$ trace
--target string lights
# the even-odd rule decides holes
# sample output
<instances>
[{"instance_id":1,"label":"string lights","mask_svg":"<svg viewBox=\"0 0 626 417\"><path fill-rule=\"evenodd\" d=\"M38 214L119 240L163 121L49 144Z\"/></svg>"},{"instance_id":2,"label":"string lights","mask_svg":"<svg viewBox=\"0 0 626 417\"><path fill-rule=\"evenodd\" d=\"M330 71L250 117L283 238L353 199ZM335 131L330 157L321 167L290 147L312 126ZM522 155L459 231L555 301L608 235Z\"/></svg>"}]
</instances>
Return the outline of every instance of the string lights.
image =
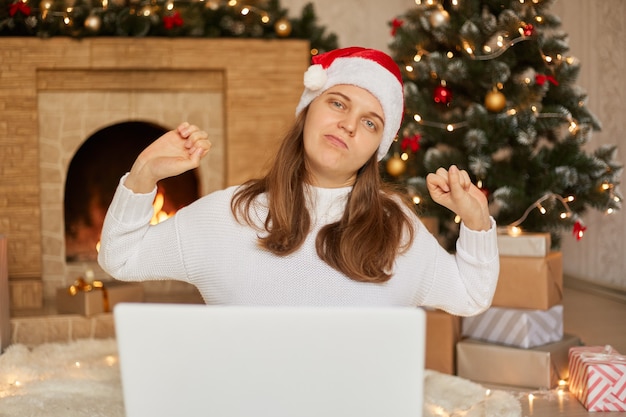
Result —
<instances>
[{"instance_id":1,"label":"string lights","mask_svg":"<svg viewBox=\"0 0 626 417\"><path fill-rule=\"evenodd\" d=\"M199 0L195 1L191 0L168 0L163 7L166 12L172 12L178 6L191 4L195 3L204 4L206 8L216 10L222 7L226 7L231 8L241 15L246 16L252 13L257 15L261 23L266 24L270 22L270 16L266 11L257 7L240 2L236 0L221 1L209 0ZM13 4L22 4L19 10L28 11L28 15L40 13L43 21L51 17L59 17L63 19L63 23L69 27L75 24L75 7L69 6L62 10L53 10L54 0L43 0L40 4L40 8L27 6L29 0L18 0ZM138 8L129 8L129 14L134 13L141 16L148 17L161 10L154 2L149 2ZM100 6L90 7L90 18L96 17L101 13L109 9L109 0L101 0ZM91 23L91 29L95 24L93 21L84 19L87 24Z\"/></svg>"},{"instance_id":2,"label":"string lights","mask_svg":"<svg viewBox=\"0 0 626 417\"><path fill-rule=\"evenodd\" d=\"M548 211L544 205L542 204L549 200L560 202L564 210L559 214L559 218L563 220L569 219L574 222L573 235L578 240L582 239L583 236L586 229L583 222L570 208L569 204L575 200L574 196L563 197L555 193L546 193L527 208L520 218L506 226L507 233L512 236L517 236L521 234L522 230L520 226L532 211L536 209L544 216Z\"/></svg>"}]
</instances>

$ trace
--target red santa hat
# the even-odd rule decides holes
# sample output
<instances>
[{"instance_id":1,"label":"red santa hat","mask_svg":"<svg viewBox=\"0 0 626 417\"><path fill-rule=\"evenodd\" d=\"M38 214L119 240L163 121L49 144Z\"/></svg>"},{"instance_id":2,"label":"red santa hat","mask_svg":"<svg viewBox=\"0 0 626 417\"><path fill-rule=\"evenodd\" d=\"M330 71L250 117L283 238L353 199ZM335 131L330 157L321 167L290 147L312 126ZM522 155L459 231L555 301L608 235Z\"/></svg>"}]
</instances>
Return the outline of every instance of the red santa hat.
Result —
<instances>
[{"instance_id":1,"label":"red santa hat","mask_svg":"<svg viewBox=\"0 0 626 417\"><path fill-rule=\"evenodd\" d=\"M296 110L296 116L318 96L332 86L343 84L358 86L368 91L378 99L383 110L385 122L381 143L378 149L377 156L379 161L385 156L397 134L403 117L404 102L402 76L397 65L390 56L378 50L359 47L350 47L334 50L312 57L312 64L304 74L304 81L305 89Z\"/></svg>"}]
</instances>

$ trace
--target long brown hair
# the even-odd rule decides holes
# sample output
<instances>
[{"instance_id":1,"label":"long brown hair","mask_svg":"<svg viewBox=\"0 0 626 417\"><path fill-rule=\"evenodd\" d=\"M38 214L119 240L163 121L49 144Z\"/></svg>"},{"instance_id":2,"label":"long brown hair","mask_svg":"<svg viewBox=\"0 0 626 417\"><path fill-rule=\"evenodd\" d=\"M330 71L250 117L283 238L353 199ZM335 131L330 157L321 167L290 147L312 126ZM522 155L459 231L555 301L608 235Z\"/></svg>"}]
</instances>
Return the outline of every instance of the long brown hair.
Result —
<instances>
[{"instance_id":1,"label":"long brown hair","mask_svg":"<svg viewBox=\"0 0 626 417\"><path fill-rule=\"evenodd\" d=\"M319 257L331 266L355 281L379 283L390 279L394 260L413 242L414 232L406 198L382 180L378 168L376 152L359 171L342 217L339 221L324 226L316 237L316 249ZM231 209L237 220L266 232L259 236L259 245L280 257L297 251L310 231L311 219L306 206L305 185L307 178L303 140L303 132L307 108L298 115L290 131L285 136L266 177L247 181L236 192L231 202ZM253 221L251 214L254 202L261 193L267 193L269 211L262 227Z\"/></svg>"}]
</instances>

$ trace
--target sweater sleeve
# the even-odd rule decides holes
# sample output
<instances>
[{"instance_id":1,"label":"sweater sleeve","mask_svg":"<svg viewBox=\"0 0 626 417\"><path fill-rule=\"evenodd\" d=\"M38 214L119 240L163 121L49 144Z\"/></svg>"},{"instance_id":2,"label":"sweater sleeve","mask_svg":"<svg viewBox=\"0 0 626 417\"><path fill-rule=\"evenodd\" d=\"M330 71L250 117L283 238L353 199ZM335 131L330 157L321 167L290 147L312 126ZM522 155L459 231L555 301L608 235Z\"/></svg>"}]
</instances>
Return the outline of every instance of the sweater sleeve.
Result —
<instances>
[{"instance_id":1,"label":"sweater sleeve","mask_svg":"<svg viewBox=\"0 0 626 417\"><path fill-rule=\"evenodd\" d=\"M180 245L174 219L170 218L156 225L150 225L150 221L153 215L153 209L152 205L156 194L156 187L152 192L144 194L134 193L123 185L127 174L121 179L105 218L102 231L98 261L101 267L114 278L127 281L135 281L168 279L187 280L180 251Z\"/></svg>"},{"instance_id":2,"label":"sweater sleeve","mask_svg":"<svg viewBox=\"0 0 626 417\"><path fill-rule=\"evenodd\" d=\"M461 224L459 237L456 243L456 252L452 255L439 246L435 239L425 238L424 234L428 233L423 226L419 231L417 239L421 241L422 251L428 253L429 257L421 256L422 261L431 264L421 270L426 269L425 280L422 294L418 294L418 304L441 309L455 315L468 316L481 313L490 306L496 288L499 272L499 258L497 244L496 226L495 221L491 217L491 228L486 231L474 231ZM437 246L433 248L433 240Z\"/></svg>"}]
</instances>

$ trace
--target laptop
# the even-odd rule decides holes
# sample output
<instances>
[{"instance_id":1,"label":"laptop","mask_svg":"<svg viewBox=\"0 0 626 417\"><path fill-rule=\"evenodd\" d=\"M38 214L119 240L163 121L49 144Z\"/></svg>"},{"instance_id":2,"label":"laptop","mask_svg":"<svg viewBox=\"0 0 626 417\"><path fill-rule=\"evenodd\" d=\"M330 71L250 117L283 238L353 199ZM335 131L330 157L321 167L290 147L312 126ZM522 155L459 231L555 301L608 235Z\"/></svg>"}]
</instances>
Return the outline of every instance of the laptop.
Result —
<instances>
[{"instance_id":1,"label":"laptop","mask_svg":"<svg viewBox=\"0 0 626 417\"><path fill-rule=\"evenodd\" d=\"M419 308L320 308L298 307L242 307L194 305L126 303L116 305L114 312L115 328L119 352L126 417L208 416L213 417L418 417L422 416L425 342L425 313Z\"/></svg>"}]
</instances>

